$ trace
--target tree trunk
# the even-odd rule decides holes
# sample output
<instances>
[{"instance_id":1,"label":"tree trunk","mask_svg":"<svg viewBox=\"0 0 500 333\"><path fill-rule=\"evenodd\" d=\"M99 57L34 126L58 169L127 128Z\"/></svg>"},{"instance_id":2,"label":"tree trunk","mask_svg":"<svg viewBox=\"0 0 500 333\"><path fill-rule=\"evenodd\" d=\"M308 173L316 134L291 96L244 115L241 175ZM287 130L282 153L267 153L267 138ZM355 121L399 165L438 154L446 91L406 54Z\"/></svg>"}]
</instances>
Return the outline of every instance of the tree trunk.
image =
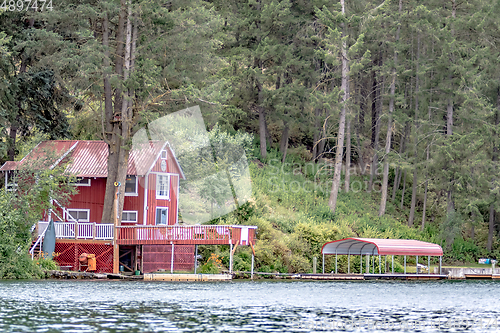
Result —
<instances>
[{"instance_id":1,"label":"tree trunk","mask_svg":"<svg viewBox=\"0 0 500 333\"><path fill-rule=\"evenodd\" d=\"M262 104L263 102L263 91L262 93L263 88L262 86L257 79L258 101L257 100L258 105L259 123L259 129L260 147L260 151L262 159L266 159L267 157L266 131L266 117L264 108Z\"/></svg>"},{"instance_id":2,"label":"tree trunk","mask_svg":"<svg viewBox=\"0 0 500 333\"><path fill-rule=\"evenodd\" d=\"M493 238L494 231L495 217L494 219L495 215L494 205L492 204L490 205L489 214L489 226L488 231L487 248L488 252L491 252L492 250Z\"/></svg>"},{"instance_id":3,"label":"tree trunk","mask_svg":"<svg viewBox=\"0 0 500 333\"><path fill-rule=\"evenodd\" d=\"M388 188L388 180L389 166L388 155L390 151L391 146L392 132L392 118L394 110L395 96L396 76L398 55L398 51L396 49L394 52L394 66L392 72L392 79L390 91L391 95L389 105L388 124L386 140L385 149L384 164L383 177L381 198L381 202L379 212L379 216L383 216L385 212L387 200ZM399 18L398 21L398 27L396 33L396 45L399 40L400 28ZM399 0L399 15L401 15L402 9L402 0Z\"/></svg>"},{"instance_id":4,"label":"tree trunk","mask_svg":"<svg viewBox=\"0 0 500 333\"><path fill-rule=\"evenodd\" d=\"M288 147L289 135L289 129L288 122L285 121L284 124L280 146L280 151L283 155L282 160L282 164L285 161Z\"/></svg>"},{"instance_id":5,"label":"tree trunk","mask_svg":"<svg viewBox=\"0 0 500 333\"><path fill-rule=\"evenodd\" d=\"M365 82L360 80L359 102L358 124L358 130L362 133L363 133L365 124L365 115L367 103L366 103L368 96L367 90L365 84Z\"/></svg>"},{"instance_id":6,"label":"tree trunk","mask_svg":"<svg viewBox=\"0 0 500 333\"><path fill-rule=\"evenodd\" d=\"M378 100L380 97L380 89L379 84L377 81L377 72L373 69L373 76L371 98L371 146L375 150L378 143L377 137L378 133L377 134L378 121L379 117L377 105ZM380 65L380 59L381 55L379 53L379 59L375 60L375 65L378 66Z\"/></svg>"},{"instance_id":7,"label":"tree trunk","mask_svg":"<svg viewBox=\"0 0 500 333\"><path fill-rule=\"evenodd\" d=\"M425 176L424 195L424 199L423 204L422 219L421 230L423 231L425 227L426 215L427 195L428 187L427 172L426 171ZM430 145L427 146L426 157L426 165L428 164L429 156Z\"/></svg>"},{"instance_id":8,"label":"tree trunk","mask_svg":"<svg viewBox=\"0 0 500 333\"><path fill-rule=\"evenodd\" d=\"M322 134L322 127L320 127L320 108L315 108L314 132L313 143L313 152L312 150L313 161L317 161L322 152L319 148L320 148L321 138L323 137Z\"/></svg>"},{"instance_id":9,"label":"tree trunk","mask_svg":"<svg viewBox=\"0 0 500 333\"><path fill-rule=\"evenodd\" d=\"M401 198L400 207L401 211L403 209L404 199L405 192L406 186L406 180L407 170L404 170L403 183L402 195Z\"/></svg>"},{"instance_id":10,"label":"tree trunk","mask_svg":"<svg viewBox=\"0 0 500 333\"><path fill-rule=\"evenodd\" d=\"M398 167L396 171L395 178L394 186L393 187L393 191L392 195L391 202L395 202L396 193L397 189L399 189L402 173L402 171L400 167ZM407 122L404 129L404 133L401 139L400 145L399 156L402 156L405 150L406 140L409 134L409 123Z\"/></svg>"},{"instance_id":11,"label":"tree trunk","mask_svg":"<svg viewBox=\"0 0 500 333\"><path fill-rule=\"evenodd\" d=\"M358 162L361 169L361 174L364 175L366 171L366 167L363 156L363 153L361 149L361 145L359 137L359 132L357 128L356 129L355 133L356 141L356 148L358 155L359 159Z\"/></svg>"},{"instance_id":12,"label":"tree trunk","mask_svg":"<svg viewBox=\"0 0 500 333\"><path fill-rule=\"evenodd\" d=\"M492 248L493 241L493 237L495 226L495 216L494 201L496 201L496 195L493 195L493 202L490 204L489 219L488 237L487 246L488 251L491 252ZM500 112L500 87L497 91L497 108L495 112L494 119L495 128L498 127L500 120L499 114ZM493 133L494 138L492 160L495 165L498 158L498 148L496 143L497 139L497 134L495 130Z\"/></svg>"},{"instance_id":13,"label":"tree trunk","mask_svg":"<svg viewBox=\"0 0 500 333\"><path fill-rule=\"evenodd\" d=\"M453 100L451 97L448 99L447 112L447 126L446 133L448 137L452 136L453 132L453 115L454 109ZM452 188L453 179L450 179L450 183L448 187L447 194L447 213L449 214L454 209L454 205L452 192ZM456 19L456 1L452 0L452 17ZM452 77L451 73L449 77L450 81L451 85L453 83L451 81ZM453 24L451 32L453 37L454 35Z\"/></svg>"},{"instance_id":14,"label":"tree trunk","mask_svg":"<svg viewBox=\"0 0 500 333\"><path fill-rule=\"evenodd\" d=\"M351 155L351 122L348 115L347 114L346 125L346 155L345 176L345 193L349 192L350 182L350 177Z\"/></svg>"},{"instance_id":15,"label":"tree trunk","mask_svg":"<svg viewBox=\"0 0 500 333\"><path fill-rule=\"evenodd\" d=\"M9 148L7 154L9 161L14 161L16 152L16 145L17 133L19 129L19 123L16 118L10 123L9 136ZM21 55L22 61L21 59L21 64L19 70L19 75L26 73L28 64L28 60L25 55L23 50ZM28 21L28 27L29 29L33 28L34 24L34 18L30 18ZM18 112L20 112L22 106L20 100L18 100Z\"/></svg>"},{"instance_id":16,"label":"tree trunk","mask_svg":"<svg viewBox=\"0 0 500 333\"><path fill-rule=\"evenodd\" d=\"M346 39L342 39L342 44L342 91L344 92L339 123L339 130L336 151L335 166L334 177L330 196L329 205L333 213L335 213L338 193L340 185L340 181L342 162L344 140L346 111L349 94L348 82L349 78L349 65L347 57L347 46ZM341 0L342 13L345 18L345 5L344 0ZM342 24L342 37L346 37L346 27Z\"/></svg>"},{"instance_id":17,"label":"tree trunk","mask_svg":"<svg viewBox=\"0 0 500 333\"><path fill-rule=\"evenodd\" d=\"M371 192L373 185L374 180L376 176L378 160L379 138L380 132L380 116L382 104L381 93L382 88L381 87L382 83L377 83L376 74L374 71L373 86L373 93L374 97L372 99L372 145L374 153L372 159L370 170L370 177L369 181L368 192ZM378 65L382 64L381 63L381 55L379 55ZM383 82L383 78L380 79Z\"/></svg>"},{"instance_id":18,"label":"tree trunk","mask_svg":"<svg viewBox=\"0 0 500 333\"><path fill-rule=\"evenodd\" d=\"M417 189L418 173L417 175L418 153L418 132L419 128L418 123L419 101L419 70L420 48L420 36L418 33L417 40L417 55L416 60L415 91L415 138L414 145L415 155L413 175L412 191L412 195L410 213L408 223L409 226L413 226L416 206Z\"/></svg>"},{"instance_id":19,"label":"tree trunk","mask_svg":"<svg viewBox=\"0 0 500 333\"><path fill-rule=\"evenodd\" d=\"M131 89L123 92L119 89L115 89L114 112L110 112L111 106L110 97L111 99L108 76L104 75L104 86L106 129L112 129L106 131L104 137L109 146L108 169L102 223L114 223L115 217L120 221L123 209L125 184L129 155L129 142L134 124L133 107L133 99L134 93ZM131 74L135 57L135 41L137 37L137 27L132 27L132 7L126 1L122 0L121 5L119 22L123 19L123 24L118 24L117 39L117 48L115 74L125 82ZM109 33L107 17L103 17L103 45L106 49L109 45ZM102 65L109 65L106 55ZM118 193L118 201L114 200ZM120 184L119 188L114 184Z\"/></svg>"}]
</instances>

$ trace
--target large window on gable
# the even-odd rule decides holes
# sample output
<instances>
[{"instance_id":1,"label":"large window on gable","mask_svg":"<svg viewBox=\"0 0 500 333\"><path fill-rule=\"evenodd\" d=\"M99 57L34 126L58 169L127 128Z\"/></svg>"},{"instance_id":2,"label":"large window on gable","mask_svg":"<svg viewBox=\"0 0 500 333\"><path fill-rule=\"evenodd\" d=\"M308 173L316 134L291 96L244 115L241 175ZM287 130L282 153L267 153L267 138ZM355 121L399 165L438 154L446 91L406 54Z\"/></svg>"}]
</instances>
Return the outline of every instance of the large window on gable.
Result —
<instances>
[{"instance_id":1,"label":"large window on gable","mask_svg":"<svg viewBox=\"0 0 500 333\"><path fill-rule=\"evenodd\" d=\"M157 179L156 184L156 198L159 199L169 199L170 180L170 176L168 175L162 175L158 174L156 178Z\"/></svg>"},{"instance_id":2,"label":"large window on gable","mask_svg":"<svg viewBox=\"0 0 500 333\"><path fill-rule=\"evenodd\" d=\"M166 150L162 150L161 153L161 159L167 159L167 152Z\"/></svg>"},{"instance_id":3,"label":"large window on gable","mask_svg":"<svg viewBox=\"0 0 500 333\"><path fill-rule=\"evenodd\" d=\"M125 196L137 196L138 194L138 190L137 192L138 186L138 180L137 176L133 175L127 175L126 179L125 188Z\"/></svg>"},{"instance_id":4,"label":"large window on gable","mask_svg":"<svg viewBox=\"0 0 500 333\"><path fill-rule=\"evenodd\" d=\"M69 221L88 222L89 222L90 209L68 209L67 212L68 215L67 220Z\"/></svg>"}]
</instances>

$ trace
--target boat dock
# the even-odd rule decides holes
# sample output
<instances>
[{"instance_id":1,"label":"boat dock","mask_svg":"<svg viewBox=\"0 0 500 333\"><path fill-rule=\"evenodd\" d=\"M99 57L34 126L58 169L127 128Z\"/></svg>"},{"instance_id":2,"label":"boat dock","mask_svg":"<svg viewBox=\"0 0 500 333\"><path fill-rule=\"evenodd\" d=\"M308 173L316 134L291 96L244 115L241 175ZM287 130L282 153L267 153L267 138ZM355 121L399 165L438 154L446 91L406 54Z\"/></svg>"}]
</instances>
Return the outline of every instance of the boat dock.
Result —
<instances>
[{"instance_id":1,"label":"boat dock","mask_svg":"<svg viewBox=\"0 0 500 333\"><path fill-rule=\"evenodd\" d=\"M305 273L301 274L297 273L268 273L254 272L254 275L266 278L301 280L326 280L331 281L335 280L340 281L349 281L372 280L437 280L448 279L448 275L440 274L425 274L421 273L417 274L413 273L397 273L375 274L354 274L314 273ZM251 278L251 272L234 272L235 278Z\"/></svg>"}]
</instances>

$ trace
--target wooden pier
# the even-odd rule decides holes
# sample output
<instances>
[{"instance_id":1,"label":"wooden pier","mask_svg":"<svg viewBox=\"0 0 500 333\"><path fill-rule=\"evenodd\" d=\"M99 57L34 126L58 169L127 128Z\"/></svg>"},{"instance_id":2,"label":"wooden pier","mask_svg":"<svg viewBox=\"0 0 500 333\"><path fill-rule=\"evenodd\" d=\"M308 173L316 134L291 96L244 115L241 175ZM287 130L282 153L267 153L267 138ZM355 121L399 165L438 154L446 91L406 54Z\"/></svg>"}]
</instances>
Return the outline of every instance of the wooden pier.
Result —
<instances>
[{"instance_id":1,"label":"wooden pier","mask_svg":"<svg viewBox=\"0 0 500 333\"><path fill-rule=\"evenodd\" d=\"M158 273L156 274L144 274L144 281L170 281L193 282L197 282L204 281L202 282L215 281L232 281L232 275L228 274L168 274Z\"/></svg>"},{"instance_id":2,"label":"wooden pier","mask_svg":"<svg viewBox=\"0 0 500 333\"><path fill-rule=\"evenodd\" d=\"M354 274L314 273L272 273L254 272L254 276L260 276L266 278L282 279L307 280L351 281L374 280L437 280L448 279L448 275L433 274L397 273L375 274ZM236 278L247 277L251 277L251 272L234 272L236 277ZM497 278L500 278L499 274Z\"/></svg>"}]
</instances>

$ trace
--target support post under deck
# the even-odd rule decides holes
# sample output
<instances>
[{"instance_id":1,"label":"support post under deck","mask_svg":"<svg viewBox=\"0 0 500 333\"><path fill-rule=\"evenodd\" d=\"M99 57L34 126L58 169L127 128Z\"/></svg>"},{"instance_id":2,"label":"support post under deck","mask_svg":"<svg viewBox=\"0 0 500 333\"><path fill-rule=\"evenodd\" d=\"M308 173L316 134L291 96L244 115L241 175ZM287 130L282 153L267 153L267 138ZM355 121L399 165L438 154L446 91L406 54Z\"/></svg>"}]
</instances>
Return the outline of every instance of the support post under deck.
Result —
<instances>
[{"instance_id":1,"label":"support post under deck","mask_svg":"<svg viewBox=\"0 0 500 333\"><path fill-rule=\"evenodd\" d=\"M392 274L394 274L394 255L392 255Z\"/></svg>"},{"instance_id":2,"label":"support post under deck","mask_svg":"<svg viewBox=\"0 0 500 333\"><path fill-rule=\"evenodd\" d=\"M253 281L254 273L254 257L255 257L252 251L252 255L251 268L251 278Z\"/></svg>"},{"instance_id":3,"label":"support post under deck","mask_svg":"<svg viewBox=\"0 0 500 333\"><path fill-rule=\"evenodd\" d=\"M406 274L406 255L404 255L404 274Z\"/></svg>"},{"instance_id":4,"label":"support post under deck","mask_svg":"<svg viewBox=\"0 0 500 333\"><path fill-rule=\"evenodd\" d=\"M231 242L230 244L230 265L229 270L230 274L232 274L233 268L233 246Z\"/></svg>"},{"instance_id":5,"label":"support post under deck","mask_svg":"<svg viewBox=\"0 0 500 333\"><path fill-rule=\"evenodd\" d=\"M198 245L195 245L195 249L194 264L194 274L198 273L197 272L197 263L198 249Z\"/></svg>"},{"instance_id":6,"label":"support post under deck","mask_svg":"<svg viewBox=\"0 0 500 333\"><path fill-rule=\"evenodd\" d=\"M335 274L339 273L338 272L337 269L337 265L338 261L337 258L338 260L337 255L337 251L336 249L335 260Z\"/></svg>"},{"instance_id":7,"label":"support post under deck","mask_svg":"<svg viewBox=\"0 0 500 333\"><path fill-rule=\"evenodd\" d=\"M175 243L171 242L172 249L171 250L172 254L171 252L171 274L173 274L174 266L174 244Z\"/></svg>"},{"instance_id":8,"label":"support post under deck","mask_svg":"<svg viewBox=\"0 0 500 333\"><path fill-rule=\"evenodd\" d=\"M325 271L325 255L323 252L322 259L322 272L324 275Z\"/></svg>"},{"instance_id":9,"label":"support post under deck","mask_svg":"<svg viewBox=\"0 0 500 333\"><path fill-rule=\"evenodd\" d=\"M442 272L442 256L440 256L439 259L439 273L441 276Z\"/></svg>"},{"instance_id":10,"label":"support post under deck","mask_svg":"<svg viewBox=\"0 0 500 333\"><path fill-rule=\"evenodd\" d=\"M417 254L416 259L416 274L418 274L418 268L419 260L418 262L419 258L419 257Z\"/></svg>"}]
</instances>

